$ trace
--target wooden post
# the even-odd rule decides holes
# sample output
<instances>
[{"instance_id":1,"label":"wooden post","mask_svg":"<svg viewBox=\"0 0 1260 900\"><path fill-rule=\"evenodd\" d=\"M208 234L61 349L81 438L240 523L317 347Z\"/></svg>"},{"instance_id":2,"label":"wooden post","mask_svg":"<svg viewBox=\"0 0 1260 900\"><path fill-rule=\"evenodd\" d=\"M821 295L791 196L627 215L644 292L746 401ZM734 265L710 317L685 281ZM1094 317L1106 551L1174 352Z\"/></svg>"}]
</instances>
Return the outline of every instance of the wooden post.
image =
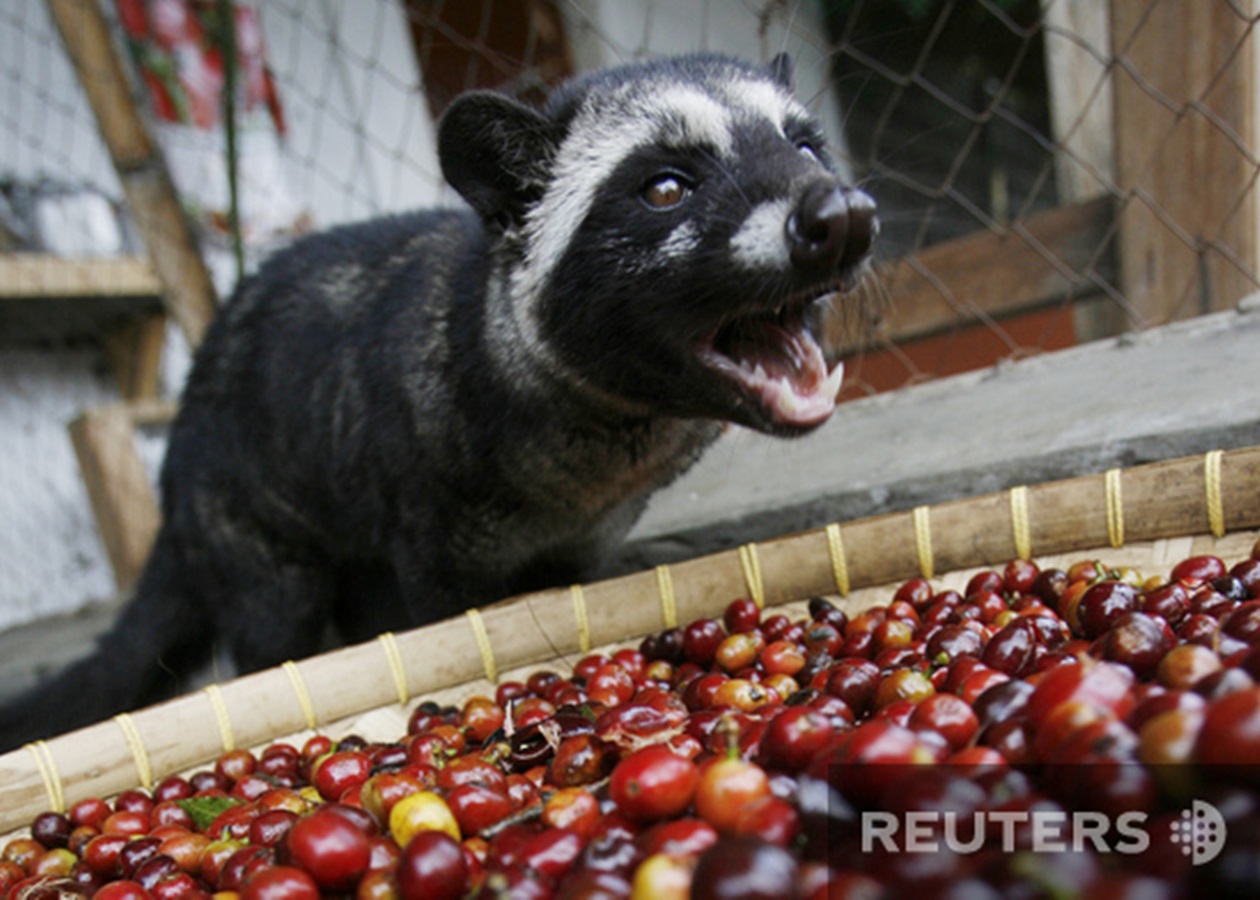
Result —
<instances>
[{"instance_id":1,"label":"wooden post","mask_svg":"<svg viewBox=\"0 0 1260 900\"><path fill-rule=\"evenodd\" d=\"M196 348L215 313L217 302L214 286L198 250L162 157L133 101L120 59L115 51L107 25L96 0L47 0L48 7L92 108L97 124L117 171L160 282L166 306L192 346Z\"/></svg>"},{"instance_id":2,"label":"wooden post","mask_svg":"<svg viewBox=\"0 0 1260 900\"><path fill-rule=\"evenodd\" d=\"M118 587L125 590L135 583L148 557L159 523L158 507L145 470L135 448L135 420L127 405L114 405L88 410L71 423L69 429L91 505Z\"/></svg>"},{"instance_id":3,"label":"wooden post","mask_svg":"<svg viewBox=\"0 0 1260 900\"><path fill-rule=\"evenodd\" d=\"M1128 299L1134 326L1146 327L1228 308L1256 288L1257 249L1255 33L1244 12L1225 2L1159 2L1155 0L1111 0L1111 32L1114 68L1117 185L1120 190L1120 261L1123 292Z\"/></svg>"},{"instance_id":4,"label":"wooden post","mask_svg":"<svg viewBox=\"0 0 1260 900\"><path fill-rule=\"evenodd\" d=\"M1042 0L1051 129L1056 142L1062 149L1056 157L1056 182L1061 205L1077 204L1111 194L1115 184L1114 99L1113 80L1109 64L1111 49L1109 12L1107 4L1092 0ZM1078 298L1073 307L1073 322L1077 340L1083 342L1111 336L1125 329L1124 309L1105 293L1086 298Z\"/></svg>"}]
</instances>

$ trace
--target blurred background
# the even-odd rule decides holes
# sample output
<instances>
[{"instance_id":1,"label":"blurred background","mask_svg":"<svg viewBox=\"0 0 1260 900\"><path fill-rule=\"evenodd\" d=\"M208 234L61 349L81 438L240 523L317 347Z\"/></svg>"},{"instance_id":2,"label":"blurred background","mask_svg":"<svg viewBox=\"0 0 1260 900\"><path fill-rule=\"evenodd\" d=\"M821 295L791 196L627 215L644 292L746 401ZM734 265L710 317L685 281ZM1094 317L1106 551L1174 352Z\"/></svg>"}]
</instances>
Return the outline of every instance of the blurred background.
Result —
<instances>
[{"instance_id":1,"label":"blurred background","mask_svg":"<svg viewBox=\"0 0 1260 900\"><path fill-rule=\"evenodd\" d=\"M1250 0L305 0L7 0L0 7L0 600L0 630L115 596L133 584L157 525L154 478L191 351L239 277L296 234L342 222L427 205L459 202L443 184L434 153L434 122L455 94L470 87L494 87L535 102L565 76L619 62L696 49L724 51L763 61L784 50L795 57L798 95L820 116L851 178L877 198L884 226L867 305L837 318L831 342L848 367L843 399L851 400L1232 308L1257 287L1256 8Z\"/></svg>"}]
</instances>

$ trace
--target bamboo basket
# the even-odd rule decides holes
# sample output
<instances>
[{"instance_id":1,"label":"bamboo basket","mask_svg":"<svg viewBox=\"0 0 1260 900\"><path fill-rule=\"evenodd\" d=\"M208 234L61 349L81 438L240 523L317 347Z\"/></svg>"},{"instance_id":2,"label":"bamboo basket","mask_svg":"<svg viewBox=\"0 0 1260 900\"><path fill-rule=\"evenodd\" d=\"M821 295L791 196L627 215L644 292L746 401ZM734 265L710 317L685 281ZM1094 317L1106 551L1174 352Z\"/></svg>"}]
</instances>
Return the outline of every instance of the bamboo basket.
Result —
<instances>
[{"instance_id":1,"label":"bamboo basket","mask_svg":"<svg viewBox=\"0 0 1260 900\"><path fill-rule=\"evenodd\" d=\"M922 573L946 587L960 587L974 570L1023 556L1053 566L1087 556L1161 575L1187 555L1211 551L1231 560L1247 555L1260 529L1260 446L1122 469L838 524L605 581L524 595L448 620L242 677L0 756L0 835L20 829L42 810L62 810L85 796L105 797L204 765L225 750L324 732L336 738L353 732L371 740L393 740L403 735L410 706L423 698L453 703L477 693L491 693L496 680L523 677L539 667L567 669L582 653L635 641L644 635L720 612L738 595L796 616L809 597L839 595L850 612L889 601L888 586Z\"/></svg>"}]
</instances>

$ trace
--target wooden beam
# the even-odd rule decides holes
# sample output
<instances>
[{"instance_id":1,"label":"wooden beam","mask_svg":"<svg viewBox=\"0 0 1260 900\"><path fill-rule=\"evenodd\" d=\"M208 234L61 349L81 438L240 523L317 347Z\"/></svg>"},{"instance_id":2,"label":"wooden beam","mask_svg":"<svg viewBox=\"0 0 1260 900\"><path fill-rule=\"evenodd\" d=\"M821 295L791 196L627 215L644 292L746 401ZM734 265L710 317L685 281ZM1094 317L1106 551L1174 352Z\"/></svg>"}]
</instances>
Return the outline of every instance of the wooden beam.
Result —
<instances>
[{"instance_id":1,"label":"wooden beam","mask_svg":"<svg viewBox=\"0 0 1260 900\"><path fill-rule=\"evenodd\" d=\"M877 329L879 340L895 342L926 336L946 329L1045 307L1069 297L1095 293L1113 277L1108 242L1112 225L1112 203L1108 197L1044 212L997 232L980 232L936 245L877 269L873 280L887 294L887 310ZM841 320L827 338L844 354L867 344L844 333L845 323Z\"/></svg>"},{"instance_id":2,"label":"wooden beam","mask_svg":"<svg viewBox=\"0 0 1260 900\"><path fill-rule=\"evenodd\" d=\"M167 308L193 347L198 345L217 308L217 295L161 156L132 98L125 74L97 0L45 0L88 99L161 284Z\"/></svg>"},{"instance_id":3,"label":"wooden beam","mask_svg":"<svg viewBox=\"0 0 1260 900\"><path fill-rule=\"evenodd\" d=\"M104 351L109 366L113 372L121 395L128 401L156 398L159 390L161 356L164 343L167 317L161 314L142 317L113 330L104 340Z\"/></svg>"},{"instance_id":4,"label":"wooden beam","mask_svg":"<svg viewBox=\"0 0 1260 900\"><path fill-rule=\"evenodd\" d=\"M1056 180L1061 203L1075 203L1107 194L1114 183L1115 171L1112 77L1108 66L1111 48L1108 6L1095 0L1042 0L1051 131L1061 150L1056 156Z\"/></svg>"},{"instance_id":5,"label":"wooden beam","mask_svg":"<svg viewBox=\"0 0 1260 900\"><path fill-rule=\"evenodd\" d=\"M124 403L88 410L70 424L69 431L98 528L119 589L125 590L137 582L157 532L160 517L154 494L135 446L135 423L132 414Z\"/></svg>"},{"instance_id":6,"label":"wooden beam","mask_svg":"<svg viewBox=\"0 0 1260 900\"><path fill-rule=\"evenodd\" d=\"M1057 194L1061 204L1077 203L1109 194L1115 191L1114 87L1110 64L1111 41L1109 6L1096 0L1042 0L1049 106L1052 134L1059 149L1055 156ZM1127 327L1123 305L1105 297L1095 302L1073 304L1073 325L1078 341L1085 342L1115 335Z\"/></svg>"},{"instance_id":7,"label":"wooden beam","mask_svg":"<svg viewBox=\"0 0 1260 900\"><path fill-rule=\"evenodd\" d=\"M155 296L161 293L161 285L149 260L135 257L88 259L70 259L42 253L0 254L0 298L92 297L111 296Z\"/></svg>"},{"instance_id":8,"label":"wooden beam","mask_svg":"<svg viewBox=\"0 0 1260 900\"><path fill-rule=\"evenodd\" d=\"M1115 61L1117 182L1123 197L1120 208L1120 272L1136 326L1148 326L1229 308L1257 287L1256 111L1255 34L1250 20L1232 4L1221 2L1156 2L1152 0L1111 0L1111 31Z\"/></svg>"}]
</instances>

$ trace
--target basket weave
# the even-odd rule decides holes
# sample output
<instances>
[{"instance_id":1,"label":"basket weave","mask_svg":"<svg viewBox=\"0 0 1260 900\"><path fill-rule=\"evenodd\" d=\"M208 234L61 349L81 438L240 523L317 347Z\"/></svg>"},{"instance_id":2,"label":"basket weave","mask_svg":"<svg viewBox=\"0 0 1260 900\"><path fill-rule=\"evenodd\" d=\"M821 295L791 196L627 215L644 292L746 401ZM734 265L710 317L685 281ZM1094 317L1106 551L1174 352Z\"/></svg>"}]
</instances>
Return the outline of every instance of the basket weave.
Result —
<instances>
[{"instance_id":1,"label":"basket weave","mask_svg":"<svg viewBox=\"0 0 1260 900\"><path fill-rule=\"evenodd\" d=\"M1054 556L1096 550L1111 565L1132 565L1153 574L1167 571L1180 557L1214 550L1226 558L1246 555L1260 526L1260 446L1116 470L836 525L601 582L520 596L460 617L252 674L0 756L0 834L24 826L41 810L61 810L85 796L105 797L211 761L225 749L252 746L319 730L338 736L354 731L370 739L395 739L404 732L409 703L420 698L447 701L490 690L495 679L519 676L540 665L557 666L588 650L629 641L669 626L720 613L734 596L752 596L761 606L798 603L818 595L842 594L850 611L888 600L885 586L919 574L960 583L970 569L1035 555L1045 565L1055 564Z\"/></svg>"}]
</instances>

